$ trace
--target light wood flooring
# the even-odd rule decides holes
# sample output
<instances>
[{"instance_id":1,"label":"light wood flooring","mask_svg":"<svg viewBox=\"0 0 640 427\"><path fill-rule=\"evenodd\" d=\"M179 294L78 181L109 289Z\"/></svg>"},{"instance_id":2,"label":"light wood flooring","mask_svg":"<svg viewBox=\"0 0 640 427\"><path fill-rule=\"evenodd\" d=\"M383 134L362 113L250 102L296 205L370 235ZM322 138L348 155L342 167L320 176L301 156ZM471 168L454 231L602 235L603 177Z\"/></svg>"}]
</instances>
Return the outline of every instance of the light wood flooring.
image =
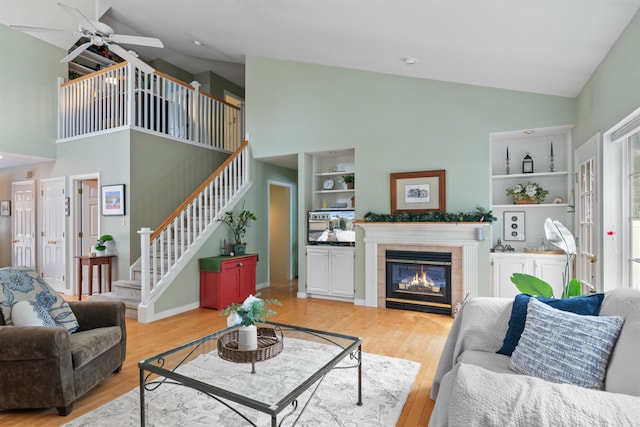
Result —
<instances>
[{"instance_id":1,"label":"light wood flooring","mask_svg":"<svg viewBox=\"0 0 640 427\"><path fill-rule=\"evenodd\" d=\"M363 337L363 351L383 355L407 359L421 363L421 367L397 425L403 427L426 426L434 405L429 396L433 376L447 335L453 319L443 315L358 306L348 303L316 299L296 299L297 282L273 283L269 289L261 290L263 298L277 298L283 303L283 307L275 307L278 314L270 320ZM67 417L60 417L54 409L0 411L0 426L57 426L90 411L138 386L139 376L137 362L153 355L226 327L226 320L214 309L197 309L148 324L139 323L135 320L127 318L127 357L121 373L114 375L75 402L73 410Z\"/></svg>"}]
</instances>

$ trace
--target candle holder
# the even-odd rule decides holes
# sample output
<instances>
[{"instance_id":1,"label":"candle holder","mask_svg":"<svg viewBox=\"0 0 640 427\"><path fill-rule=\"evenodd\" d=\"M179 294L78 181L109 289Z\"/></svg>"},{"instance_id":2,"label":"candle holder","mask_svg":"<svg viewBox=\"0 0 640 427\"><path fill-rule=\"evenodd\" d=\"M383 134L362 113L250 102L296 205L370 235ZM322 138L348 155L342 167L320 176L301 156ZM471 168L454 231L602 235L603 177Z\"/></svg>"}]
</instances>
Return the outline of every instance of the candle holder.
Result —
<instances>
[{"instance_id":1,"label":"candle holder","mask_svg":"<svg viewBox=\"0 0 640 427\"><path fill-rule=\"evenodd\" d=\"M554 172L554 156L552 155L550 155L550 162L549 169L550 167L550 172Z\"/></svg>"},{"instance_id":2,"label":"candle holder","mask_svg":"<svg viewBox=\"0 0 640 427\"><path fill-rule=\"evenodd\" d=\"M504 161L506 161L506 173L507 175L510 174L510 159L508 158Z\"/></svg>"}]
</instances>

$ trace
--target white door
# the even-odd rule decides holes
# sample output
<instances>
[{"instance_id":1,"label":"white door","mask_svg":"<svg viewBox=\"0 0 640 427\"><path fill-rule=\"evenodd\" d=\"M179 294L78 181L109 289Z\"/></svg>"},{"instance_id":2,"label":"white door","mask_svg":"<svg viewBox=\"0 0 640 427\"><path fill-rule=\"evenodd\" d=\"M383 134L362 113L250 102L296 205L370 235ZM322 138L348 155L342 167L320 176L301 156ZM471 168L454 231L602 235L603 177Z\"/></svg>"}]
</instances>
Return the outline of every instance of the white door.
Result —
<instances>
[{"instance_id":1,"label":"white door","mask_svg":"<svg viewBox=\"0 0 640 427\"><path fill-rule=\"evenodd\" d=\"M63 292L66 290L65 279L66 265L65 222L65 178L57 178L42 181L41 186L42 226L40 243L41 249L41 265L40 269L42 277L58 292Z\"/></svg>"},{"instance_id":2,"label":"white door","mask_svg":"<svg viewBox=\"0 0 640 427\"><path fill-rule=\"evenodd\" d=\"M240 142L242 127L240 123L242 119L241 115L241 111L235 109L225 105L224 110L225 120L224 118L225 126L224 147L222 148L233 151L237 148L236 144ZM241 98L229 92L225 91L224 98L225 102L241 109L241 107L244 100Z\"/></svg>"},{"instance_id":3,"label":"white door","mask_svg":"<svg viewBox=\"0 0 640 427\"><path fill-rule=\"evenodd\" d=\"M583 293L590 289L601 290L600 272L597 266L599 247L599 239L601 227L598 216L599 208L598 173L599 161L598 157L599 149L600 134L596 134L575 151L575 160L577 180L575 205L576 205L577 230L576 230L578 245L576 259L576 276L583 284Z\"/></svg>"},{"instance_id":4,"label":"white door","mask_svg":"<svg viewBox=\"0 0 640 427\"><path fill-rule=\"evenodd\" d=\"M12 266L24 266L36 269L35 243L36 239L35 228L36 224L35 219L35 185L34 181L12 183L13 214L12 233Z\"/></svg>"}]
</instances>

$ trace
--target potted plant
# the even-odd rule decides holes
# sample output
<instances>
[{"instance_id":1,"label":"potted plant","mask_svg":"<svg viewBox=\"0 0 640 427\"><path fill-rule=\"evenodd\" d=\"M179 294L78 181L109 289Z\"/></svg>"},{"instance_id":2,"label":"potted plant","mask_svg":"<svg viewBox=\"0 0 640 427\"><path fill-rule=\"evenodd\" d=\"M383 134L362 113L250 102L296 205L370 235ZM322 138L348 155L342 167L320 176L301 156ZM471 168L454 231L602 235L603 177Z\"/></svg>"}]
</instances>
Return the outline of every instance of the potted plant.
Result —
<instances>
[{"instance_id":1,"label":"potted plant","mask_svg":"<svg viewBox=\"0 0 640 427\"><path fill-rule=\"evenodd\" d=\"M252 212L243 209L237 216L231 211L226 211L224 217L217 219L226 224L231 231L233 236L233 252L237 255L244 255L246 252L246 244L242 240L246 232L246 228L250 226L253 221L257 220L256 216Z\"/></svg>"},{"instance_id":2,"label":"potted plant","mask_svg":"<svg viewBox=\"0 0 640 427\"><path fill-rule=\"evenodd\" d=\"M344 175L342 176L342 180L346 185L348 189L354 189L355 175L351 174L352 175Z\"/></svg>"},{"instance_id":3,"label":"potted plant","mask_svg":"<svg viewBox=\"0 0 640 427\"><path fill-rule=\"evenodd\" d=\"M257 329L254 322L264 322L267 317L278 314L267 306L274 305L282 306L281 302L276 299L268 299L264 300L259 298L260 292L255 295L249 295L242 304L238 303L234 303L224 309L221 313L221 315L227 316L227 324L229 327L239 325L241 326L239 331L238 340L238 349L244 351L257 349Z\"/></svg>"},{"instance_id":4,"label":"potted plant","mask_svg":"<svg viewBox=\"0 0 640 427\"><path fill-rule=\"evenodd\" d=\"M112 235L104 234L98 239L95 248L97 256L112 255L115 248L115 243Z\"/></svg>"},{"instance_id":5,"label":"potted plant","mask_svg":"<svg viewBox=\"0 0 640 427\"><path fill-rule=\"evenodd\" d=\"M513 187L506 190L506 194L514 198L514 204L536 204L542 202L549 193L549 191L543 189L539 184L529 182L525 185L517 184Z\"/></svg>"}]
</instances>

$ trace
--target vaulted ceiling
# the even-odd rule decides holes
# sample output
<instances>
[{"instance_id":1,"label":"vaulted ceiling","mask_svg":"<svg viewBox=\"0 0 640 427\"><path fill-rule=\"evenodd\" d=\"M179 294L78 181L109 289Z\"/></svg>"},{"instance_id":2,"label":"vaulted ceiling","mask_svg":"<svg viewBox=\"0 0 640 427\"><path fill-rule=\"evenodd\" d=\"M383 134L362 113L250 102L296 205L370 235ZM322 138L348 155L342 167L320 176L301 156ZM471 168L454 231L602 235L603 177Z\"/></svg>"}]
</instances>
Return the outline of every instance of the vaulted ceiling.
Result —
<instances>
[{"instance_id":1,"label":"vaulted ceiling","mask_svg":"<svg viewBox=\"0 0 640 427\"><path fill-rule=\"evenodd\" d=\"M210 70L244 87L244 62L247 55L327 65L399 75L555 95L575 97L640 7L640 0L354 0L102 0L60 0L65 4L76 8L92 19L98 17L118 33L156 37L164 41L165 49L122 45L134 50L146 61L161 58L194 74ZM63 29L64 33L34 32L28 33L67 50L77 39L70 34L77 29L76 20L51 0L3 0L0 4L0 23ZM407 58L414 58L416 63L408 64Z\"/></svg>"}]
</instances>

